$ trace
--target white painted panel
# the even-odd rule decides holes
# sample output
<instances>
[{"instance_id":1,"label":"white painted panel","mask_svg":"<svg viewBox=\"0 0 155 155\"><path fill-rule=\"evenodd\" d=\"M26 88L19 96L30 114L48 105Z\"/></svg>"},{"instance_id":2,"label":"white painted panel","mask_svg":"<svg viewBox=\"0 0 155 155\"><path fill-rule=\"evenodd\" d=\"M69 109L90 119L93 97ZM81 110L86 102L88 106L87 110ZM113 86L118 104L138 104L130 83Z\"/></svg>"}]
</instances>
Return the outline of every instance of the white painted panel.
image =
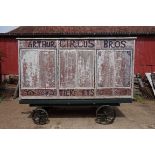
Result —
<instances>
[{"instance_id":1,"label":"white painted panel","mask_svg":"<svg viewBox=\"0 0 155 155\"><path fill-rule=\"evenodd\" d=\"M21 87L24 88L55 88L56 86L56 52L54 49L53 51L47 50L25 50L21 50Z\"/></svg>"},{"instance_id":2,"label":"white painted panel","mask_svg":"<svg viewBox=\"0 0 155 155\"><path fill-rule=\"evenodd\" d=\"M114 85L114 68L115 70L114 61L114 51L112 51L98 50L97 53L97 87L113 87Z\"/></svg>"},{"instance_id":3,"label":"white painted panel","mask_svg":"<svg viewBox=\"0 0 155 155\"><path fill-rule=\"evenodd\" d=\"M95 51L86 50L88 51L80 50L82 51L78 51L77 64L77 87L93 88L94 86L94 55Z\"/></svg>"},{"instance_id":4,"label":"white painted panel","mask_svg":"<svg viewBox=\"0 0 155 155\"><path fill-rule=\"evenodd\" d=\"M131 51L124 51L120 50L122 51L118 50L120 51L115 51L115 87L130 87L131 83L131 73L132 69L131 66L132 68L131 63L131 55L132 57Z\"/></svg>"},{"instance_id":5,"label":"white painted panel","mask_svg":"<svg viewBox=\"0 0 155 155\"><path fill-rule=\"evenodd\" d=\"M60 53L59 61L60 63L60 88L75 88L76 86L76 63L77 55L75 50L63 50L59 51Z\"/></svg>"},{"instance_id":6,"label":"white painted panel","mask_svg":"<svg viewBox=\"0 0 155 155\"><path fill-rule=\"evenodd\" d=\"M39 55L38 51L34 50L21 50L21 87L24 88L33 88L38 87L39 83L39 66L38 59L39 61L38 53Z\"/></svg>"}]
</instances>

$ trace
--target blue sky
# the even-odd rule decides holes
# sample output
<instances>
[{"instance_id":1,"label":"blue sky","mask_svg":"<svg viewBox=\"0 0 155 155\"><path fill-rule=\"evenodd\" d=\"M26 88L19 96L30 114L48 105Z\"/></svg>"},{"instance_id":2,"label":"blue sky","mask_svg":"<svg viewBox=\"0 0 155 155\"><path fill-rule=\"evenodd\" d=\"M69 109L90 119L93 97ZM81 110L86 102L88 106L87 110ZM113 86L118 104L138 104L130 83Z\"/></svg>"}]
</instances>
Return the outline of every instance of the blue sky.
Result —
<instances>
[{"instance_id":1,"label":"blue sky","mask_svg":"<svg viewBox=\"0 0 155 155\"><path fill-rule=\"evenodd\" d=\"M16 26L0 26L0 33L3 33L8 32L18 27Z\"/></svg>"}]
</instances>

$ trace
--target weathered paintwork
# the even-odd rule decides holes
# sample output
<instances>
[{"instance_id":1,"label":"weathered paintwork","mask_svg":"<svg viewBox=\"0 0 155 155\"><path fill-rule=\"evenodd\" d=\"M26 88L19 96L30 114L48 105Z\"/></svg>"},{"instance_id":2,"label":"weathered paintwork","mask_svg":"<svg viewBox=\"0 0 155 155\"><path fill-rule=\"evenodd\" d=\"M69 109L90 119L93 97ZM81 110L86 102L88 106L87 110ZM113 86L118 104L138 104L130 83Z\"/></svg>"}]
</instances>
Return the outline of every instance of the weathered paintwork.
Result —
<instances>
[{"instance_id":1,"label":"weathered paintwork","mask_svg":"<svg viewBox=\"0 0 155 155\"><path fill-rule=\"evenodd\" d=\"M135 42L133 38L116 38L111 39L107 38L101 39L96 39L91 38L87 39L35 39L31 39L19 40L19 56L20 85L20 98L23 99L91 99L114 98L132 98L133 92L133 68L134 46L134 42Z\"/></svg>"}]
</instances>

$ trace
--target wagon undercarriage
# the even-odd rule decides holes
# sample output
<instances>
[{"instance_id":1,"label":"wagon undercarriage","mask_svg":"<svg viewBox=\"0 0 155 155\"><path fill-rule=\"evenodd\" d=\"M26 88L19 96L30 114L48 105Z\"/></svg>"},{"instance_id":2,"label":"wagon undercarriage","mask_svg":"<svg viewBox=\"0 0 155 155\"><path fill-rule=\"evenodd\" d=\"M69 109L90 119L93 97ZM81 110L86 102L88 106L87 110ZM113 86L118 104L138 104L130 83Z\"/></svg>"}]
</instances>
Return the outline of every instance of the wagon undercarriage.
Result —
<instances>
[{"instance_id":1,"label":"wagon undercarriage","mask_svg":"<svg viewBox=\"0 0 155 155\"><path fill-rule=\"evenodd\" d=\"M115 110L112 106L107 105L103 105L96 108L96 120L95 118L96 123L102 124L104 125L113 123L113 122L115 119L116 115ZM48 123L49 122L48 115L49 117L48 113L49 109L46 108L48 107L37 107L36 109L32 111L32 118L34 123L38 125L43 125Z\"/></svg>"}]
</instances>

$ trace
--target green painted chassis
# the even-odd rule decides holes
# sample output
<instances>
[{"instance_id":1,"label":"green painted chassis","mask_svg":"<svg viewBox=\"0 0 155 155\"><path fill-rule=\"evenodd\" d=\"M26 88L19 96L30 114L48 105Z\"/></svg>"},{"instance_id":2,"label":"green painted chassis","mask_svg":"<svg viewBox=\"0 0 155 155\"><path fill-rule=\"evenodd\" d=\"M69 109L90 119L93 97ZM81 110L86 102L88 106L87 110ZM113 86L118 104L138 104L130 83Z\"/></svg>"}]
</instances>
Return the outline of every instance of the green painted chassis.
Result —
<instances>
[{"instance_id":1,"label":"green painted chassis","mask_svg":"<svg viewBox=\"0 0 155 155\"><path fill-rule=\"evenodd\" d=\"M78 106L92 106L94 105L99 106L103 105L118 106L121 104L119 103L132 103L133 99L131 98L108 98L104 99L20 99L19 102L21 104L29 104L31 106L40 106L44 107L51 106L63 106L67 105Z\"/></svg>"}]
</instances>

